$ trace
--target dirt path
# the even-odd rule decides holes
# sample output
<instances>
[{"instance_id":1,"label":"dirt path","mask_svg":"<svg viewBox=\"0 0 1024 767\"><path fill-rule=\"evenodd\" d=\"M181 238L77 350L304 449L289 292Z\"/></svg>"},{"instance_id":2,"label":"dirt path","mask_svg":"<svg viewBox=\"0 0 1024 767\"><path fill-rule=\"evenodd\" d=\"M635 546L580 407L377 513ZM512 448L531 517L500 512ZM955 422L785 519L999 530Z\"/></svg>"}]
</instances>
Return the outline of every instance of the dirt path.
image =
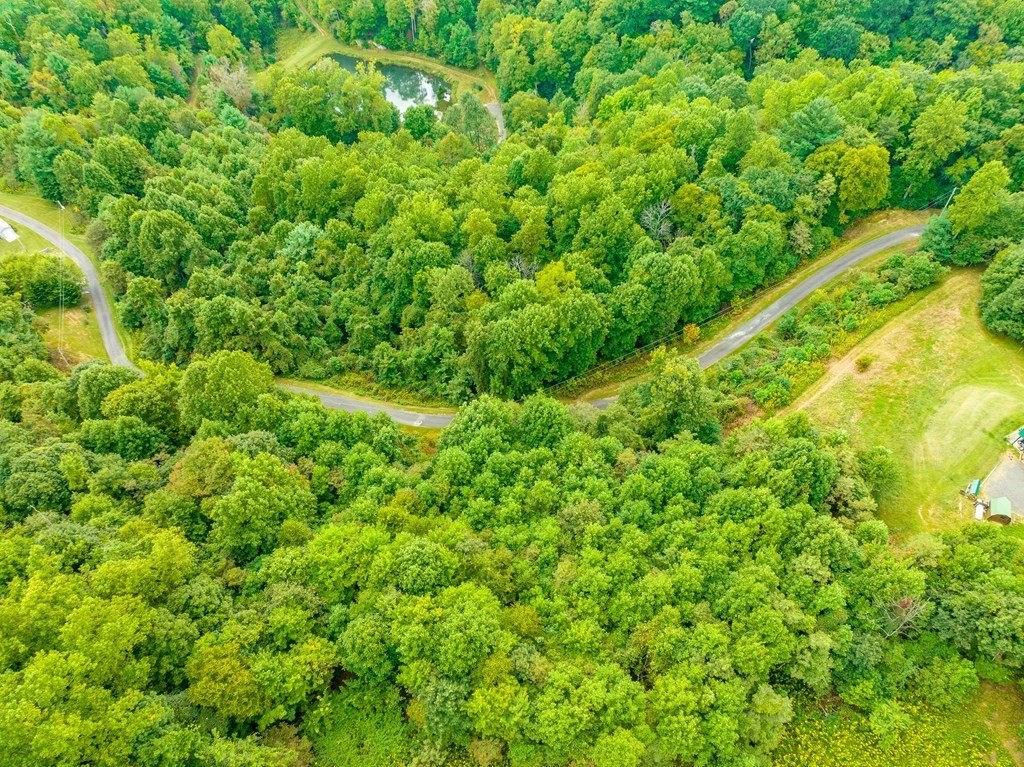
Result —
<instances>
[{"instance_id":1,"label":"dirt path","mask_svg":"<svg viewBox=\"0 0 1024 767\"><path fill-rule=\"evenodd\" d=\"M302 0L295 0L296 4L298 8L306 18L322 36L326 37L330 35L317 18L310 13Z\"/></svg>"}]
</instances>

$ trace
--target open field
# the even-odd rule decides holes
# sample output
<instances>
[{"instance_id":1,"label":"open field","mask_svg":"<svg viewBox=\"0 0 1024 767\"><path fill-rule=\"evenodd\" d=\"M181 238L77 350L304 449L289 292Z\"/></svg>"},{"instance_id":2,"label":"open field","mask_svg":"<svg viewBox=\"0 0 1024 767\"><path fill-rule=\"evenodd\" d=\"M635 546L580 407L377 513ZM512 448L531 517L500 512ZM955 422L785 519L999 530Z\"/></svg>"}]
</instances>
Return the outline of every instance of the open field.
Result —
<instances>
[{"instance_id":1,"label":"open field","mask_svg":"<svg viewBox=\"0 0 1024 767\"><path fill-rule=\"evenodd\" d=\"M880 503L880 515L895 532L903 534L951 527L972 518L968 503L961 503L957 492L972 479L986 476L1005 449L1004 435L1024 421L1024 351L1019 344L988 332L981 323L977 309L980 270L955 271L941 285L830 364L821 379L810 387L790 408L803 410L824 426L847 429L856 445L882 444L892 450L900 466L899 486ZM870 361L868 369L858 372L857 360Z\"/></svg>"},{"instance_id":2,"label":"open field","mask_svg":"<svg viewBox=\"0 0 1024 767\"><path fill-rule=\"evenodd\" d=\"M65 309L64 324L64 352L62 356L58 353L58 309L50 309L42 312L37 315L47 325L42 335L50 353L51 360L58 368L69 369L80 362L92 360L108 360L96 318L89 305L80 305Z\"/></svg>"}]
</instances>

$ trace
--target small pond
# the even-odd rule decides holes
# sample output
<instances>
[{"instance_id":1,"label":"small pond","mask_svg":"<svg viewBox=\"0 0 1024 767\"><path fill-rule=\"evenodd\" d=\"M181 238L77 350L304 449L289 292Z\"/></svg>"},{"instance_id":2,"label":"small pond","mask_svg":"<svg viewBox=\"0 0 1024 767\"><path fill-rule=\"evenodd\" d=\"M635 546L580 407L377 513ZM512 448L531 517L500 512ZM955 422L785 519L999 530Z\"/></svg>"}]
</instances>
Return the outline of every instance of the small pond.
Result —
<instances>
[{"instance_id":1,"label":"small pond","mask_svg":"<svg viewBox=\"0 0 1024 767\"><path fill-rule=\"evenodd\" d=\"M377 63L376 68L386 78L384 93L387 100L398 109L400 114L404 114L407 109L413 106L427 104L441 111L449 104L451 97L451 88L445 81L434 75L400 65ZM353 72L362 60L342 54L331 54L331 58L346 70Z\"/></svg>"}]
</instances>

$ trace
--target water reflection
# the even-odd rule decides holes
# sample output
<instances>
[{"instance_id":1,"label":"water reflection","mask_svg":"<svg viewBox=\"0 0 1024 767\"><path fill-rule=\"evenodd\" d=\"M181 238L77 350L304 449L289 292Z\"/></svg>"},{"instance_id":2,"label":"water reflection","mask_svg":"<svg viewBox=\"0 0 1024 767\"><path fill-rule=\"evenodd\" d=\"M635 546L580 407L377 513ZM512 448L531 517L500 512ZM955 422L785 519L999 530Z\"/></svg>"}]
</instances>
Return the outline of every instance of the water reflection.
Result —
<instances>
[{"instance_id":1,"label":"water reflection","mask_svg":"<svg viewBox=\"0 0 1024 767\"><path fill-rule=\"evenodd\" d=\"M430 74L404 66L392 64L377 64L377 70L385 77L385 87L384 92L386 99L398 109L401 114L413 106L424 104L443 110L450 102L451 90L448 84L440 78ZM354 72L360 59L340 54L331 54L331 58L348 71Z\"/></svg>"}]
</instances>

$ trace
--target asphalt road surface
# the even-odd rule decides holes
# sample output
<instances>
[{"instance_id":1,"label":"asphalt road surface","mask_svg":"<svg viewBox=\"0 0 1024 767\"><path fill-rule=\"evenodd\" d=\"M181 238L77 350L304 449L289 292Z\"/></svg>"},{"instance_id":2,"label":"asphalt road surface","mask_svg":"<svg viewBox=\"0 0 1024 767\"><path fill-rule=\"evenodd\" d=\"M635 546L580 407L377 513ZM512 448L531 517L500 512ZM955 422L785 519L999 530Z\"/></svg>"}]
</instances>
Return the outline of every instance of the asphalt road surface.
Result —
<instances>
[{"instance_id":1,"label":"asphalt road surface","mask_svg":"<svg viewBox=\"0 0 1024 767\"><path fill-rule=\"evenodd\" d=\"M333 393L329 393L293 384L279 384L280 388L295 393L316 396L325 407L352 412L364 412L372 416L383 412L398 424L428 428L443 428L453 420L455 414L445 413L423 413L406 410L383 403L373 402Z\"/></svg>"},{"instance_id":2,"label":"asphalt road surface","mask_svg":"<svg viewBox=\"0 0 1024 767\"><path fill-rule=\"evenodd\" d=\"M795 286L766 308L702 353L698 358L701 369L706 369L740 348L755 336L770 326L781 316L815 291L862 261L882 251L918 237L923 230L923 226L910 226L878 237L852 249L841 257L823 267ZM116 331L111 310L94 264L84 253L51 228L16 210L0 205L0 216L14 224L29 229L59 248L80 267L85 277L108 357L116 365L136 369L127 356ZM282 384L281 388L292 392L314 396L328 408L370 414L384 413L399 424L429 428L442 428L452 421L454 414L416 412L389 405L290 384ZM591 402L597 407L605 408L618 397L608 397Z\"/></svg>"},{"instance_id":3,"label":"asphalt road surface","mask_svg":"<svg viewBox=\"0 0 1024 767\"><path fill-rule=\"evenodd\" d=\"M920 236L924 227L919 225L900 229L874 239L854 248L839 258L823 267L795 286L774 302L702 353L697 359L702 370L708 368L740 348L770 326L784 314L815 291L869 257ZM613 396L593 401L594 406L605 408L618 398Z\"/></svg>"},{"instance_id":4,"label":"asphalt road surface","mask_svg":"<svg viewBox=\"0 0 1024 767\"><path fill-rule=\"evenodd\" d=\"M22 227L32 231L65 253L81 270L86 280L87 290L93 305L108 358L113 364L135 370L139 370L128 358L114 324L112 311L100 281L99 273L91 259L87 255L52 228L14 209L0 205L0 217L6 220L17 228ZM383 412L400 424L430 428L439 428L448 424L454 418L452 414L421 413L336 394L330 394L299 386L281 385L285 390L315 396L328 408L344 410L350 412L365 412L372 416L379 412Z\"/></svg>"}]
</instances>

